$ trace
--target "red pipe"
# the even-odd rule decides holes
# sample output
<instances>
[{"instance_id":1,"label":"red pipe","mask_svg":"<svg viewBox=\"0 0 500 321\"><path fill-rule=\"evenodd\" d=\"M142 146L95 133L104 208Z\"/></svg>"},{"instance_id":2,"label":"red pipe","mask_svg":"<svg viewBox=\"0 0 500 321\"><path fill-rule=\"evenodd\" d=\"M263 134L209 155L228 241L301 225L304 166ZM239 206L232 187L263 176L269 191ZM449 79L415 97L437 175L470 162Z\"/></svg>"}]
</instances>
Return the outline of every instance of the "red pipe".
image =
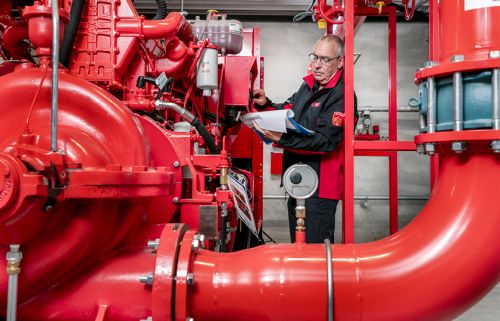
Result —
<instances>
[{"instance_id":1,"label":"red pipe","mask_svg":"<svg viewBox=\"0 0 500 321\"><path fill-rule=\"evenodd\" d=\"M192 32L192 28L189 22L178 12L171 12L164 20L145 20L140 17L129 17L118 20L116 24L117 32L129 35L134 35L146 38L147 39L158 39L167 38L171 36L176 35L186 44L193 40Z\"/></svg>"},{"instance_id":2,"label":"red pipe","mask_svg":"<svg viewBox=\"0 0 500 321\"><path fill-rule=\"evenodd\" d=\"M334 301L334 320L449 320L459 315L483 296L500 281L500 210L498 182L500 178L499 162L491 151L471 147L472 154L457 156L446 147L441 149L442 161L438 180L430 200L417 218L400 232L380 241L366 244L333 245ZM326 318L327 296L325 247L321 245L288 245L280 244L228 254L200 251L195 258L192 268L196 283L189 296L190 316L197 320L321 320Z\"/></svg>"},{"instance_id":3,"label":"red pipe","mask_svg":"<svg viewBox=\"0 0 500 321\"><path fill-rule=\"evenodd\" d=\"M151 287L139 282L139 278L154 270L155 257L152 253L139 249L119 254L100 266L92 269L69 284L65 283L61 286L57 286L43 292L34 300L21 304L19 308L19 320L28 321L48 320L59 321L70 320L74 321L93 320L130 320L137 321L151 316ZM99 318L99 314L104 314L105 318Z\"/></svg>"}]
</instances>

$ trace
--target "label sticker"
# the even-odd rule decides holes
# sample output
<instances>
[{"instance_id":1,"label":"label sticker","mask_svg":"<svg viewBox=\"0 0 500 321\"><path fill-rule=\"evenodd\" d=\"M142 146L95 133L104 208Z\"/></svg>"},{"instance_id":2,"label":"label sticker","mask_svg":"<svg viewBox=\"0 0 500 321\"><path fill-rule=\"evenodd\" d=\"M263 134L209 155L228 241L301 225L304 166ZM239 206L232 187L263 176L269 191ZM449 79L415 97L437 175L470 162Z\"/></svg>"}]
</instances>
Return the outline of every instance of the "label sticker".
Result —
<instances>
[{"instance_id":1,"label":"label sticker","mask_svg":"<svg viewBox=\"0 0 500 321\"><path fill-rule=\"evenodd\" d=\"M483 8L500 6L500 0L465 0L464 5L464 9L465 11Z\"/></svg>"},{"instance_id":2,"label":"label sticker","mask_svg":"<svg viewBox=\"0 0 500 321\"><path fill-rule=\"evenodd\" d=\"M236 23L230 23L229 26L229 31L232 33L242 33L242 29L241 25L240 25Z\"/></svg>"}]
</instances>

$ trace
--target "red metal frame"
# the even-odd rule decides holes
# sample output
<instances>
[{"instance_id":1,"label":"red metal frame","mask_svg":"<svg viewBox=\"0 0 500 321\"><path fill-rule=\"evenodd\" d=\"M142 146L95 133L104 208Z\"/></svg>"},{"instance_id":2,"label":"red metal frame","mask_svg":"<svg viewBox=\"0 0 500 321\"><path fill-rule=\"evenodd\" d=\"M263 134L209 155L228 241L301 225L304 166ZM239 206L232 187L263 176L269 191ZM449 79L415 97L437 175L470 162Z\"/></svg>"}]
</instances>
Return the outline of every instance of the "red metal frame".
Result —
<instances>
[{"instance_id":1,"label":"red metal frame","mask_svg":"<svg viewBox=\"0 0 500 321\"><path fill-rule=\"evenodd\" d=\"M349 97L353 96L353 69L350 65L353 61L353 43L354 33L350 31L354 25L354 14L373 15L380 15L377 10L370 8L356 8L356 10L346 3L345 10L345 26L346 32L345 43L346 49L345 80L345 107L347 118L344 135L345 139L345 163L344 167L345 175L343 218L343 243L354 243L354 156L369 156L388 157L389 161L389 229L390 235L398 231L398 163L397 159L398 151L415 151L416 147L414 142L408 141L398 141L397 132L397 71L396 40L396 8L391 6L383 6L381 14L388 16L388 67L389 71L388 86L389 141L355 141L350 129L354 127L353 110L353 100Z\"/></svg>"}]
</instances>

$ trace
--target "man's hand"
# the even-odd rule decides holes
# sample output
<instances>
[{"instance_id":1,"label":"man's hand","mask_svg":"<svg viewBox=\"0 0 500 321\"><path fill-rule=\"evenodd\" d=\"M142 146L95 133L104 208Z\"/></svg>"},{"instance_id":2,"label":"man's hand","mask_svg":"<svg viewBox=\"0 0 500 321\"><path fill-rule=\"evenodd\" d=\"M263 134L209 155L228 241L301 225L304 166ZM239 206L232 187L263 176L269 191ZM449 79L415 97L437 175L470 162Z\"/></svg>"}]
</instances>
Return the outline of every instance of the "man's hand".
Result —
<instances>
[{"instance_id":1,"label":"man's hand","mask_svg":"<svg viewBox=\"0 0 500 321\"><path fill-rule=\"evenodd\" d=\"M266 98L265 91L262 89L257 89L253 91L253 97L254 95L253 102L256 104L263 106L266 104Z\"/></svg>"},{"instance_id":2,"label":"man's hand","mask_svg":"<svg viewBox=\"0 0 500 321\"><path fill-rule=\"evenodd\" d=\"M279 132L265 130L259 127L255 120L252 121L255 130L256 130L261 133L264 137L275 143L278 143L283 133Z\"/></svg>"}]
</instances>

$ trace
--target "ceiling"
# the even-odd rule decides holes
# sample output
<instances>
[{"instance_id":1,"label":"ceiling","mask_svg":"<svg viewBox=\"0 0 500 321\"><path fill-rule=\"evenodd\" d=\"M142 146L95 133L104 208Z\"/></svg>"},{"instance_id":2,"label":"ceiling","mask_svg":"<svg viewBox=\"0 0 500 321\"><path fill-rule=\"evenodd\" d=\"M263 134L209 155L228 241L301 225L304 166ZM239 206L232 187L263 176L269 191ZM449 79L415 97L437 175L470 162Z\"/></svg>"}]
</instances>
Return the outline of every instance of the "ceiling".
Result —
<instances>
[{"instance_id":1,"label":"ceiling","mask_svg":"<svg viewBox=\"0 0 500 321\"><path fill-rule=\"evenodd\" d=\"M181 2L183 2L183 9L191 14L205 14L208 9L215 9L222 10L230 15L257 16L293 16L307 10L311 4L312 0L248 0L244 1L234 0L177 0L167 0L167 7L171 10L181 11ZM139 13L147 15L155 14L156 10L156 0L135 0L134 5ZM427 12L428 8L428 0L416 0L416 10L423 12ZM401 4L402 0L392 0L396 4ZM327 3L331 3L333 0L327 0Z\"/></svg>"}]
</instances>

